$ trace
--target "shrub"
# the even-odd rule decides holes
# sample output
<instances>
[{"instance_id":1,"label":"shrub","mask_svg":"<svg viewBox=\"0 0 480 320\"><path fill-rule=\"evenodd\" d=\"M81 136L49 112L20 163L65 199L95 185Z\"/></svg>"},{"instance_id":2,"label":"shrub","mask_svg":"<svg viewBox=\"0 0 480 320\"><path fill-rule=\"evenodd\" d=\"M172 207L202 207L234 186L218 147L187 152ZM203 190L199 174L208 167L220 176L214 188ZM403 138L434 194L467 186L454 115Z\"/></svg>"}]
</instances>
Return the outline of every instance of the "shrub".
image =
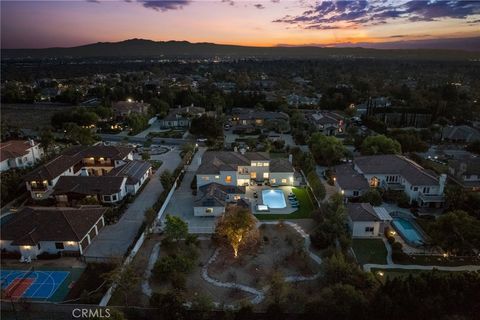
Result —
<instances>
[{"instance_id":1,"label":"shrub","mask_svg":"<svg viewBox=\"0 0 480 320\"><path fill-rule=\"evenodd\" d=\"M379 191L375 189L370 189L370 190L365 193L365 194L361 196L360 201L363 202L367 202L374 206L378 206L381 205L382 201L382 197Z\"/></svg>"}]
</instances>

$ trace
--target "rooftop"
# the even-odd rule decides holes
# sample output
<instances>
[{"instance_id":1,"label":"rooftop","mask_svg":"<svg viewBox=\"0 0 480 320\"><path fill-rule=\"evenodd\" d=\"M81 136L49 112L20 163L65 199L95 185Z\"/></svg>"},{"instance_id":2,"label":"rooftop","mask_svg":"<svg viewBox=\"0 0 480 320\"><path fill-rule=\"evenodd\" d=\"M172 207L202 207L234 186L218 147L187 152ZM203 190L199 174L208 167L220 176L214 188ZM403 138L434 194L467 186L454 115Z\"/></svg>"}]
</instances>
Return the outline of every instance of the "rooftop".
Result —
<instances>
[{"instance_id":1,"label":"rooftop","mask_svg":"<svg viewBox=\"0 0 480 320\"><path fill-rule=\"evenodd\" d=\"M54 194L58 195L61 194L73 193L85 195L95 195L99 194L104 195L110 195L120 191L125 177L121 176L120 177L114 176L61 176L55 186Z\"/></svg>"},{"instance_id":2,"label":"rooftop","mask_svg":"<svg viewBox=\"0 0 480 320\"><path fill-rule=\"evenodd\" d=\"M91 208L31 208L27 207L14 214L13 218L1 226L1 240L12 240L14 245L35 245L41 241L80 241L102 216L108 209L99 207Z\"/></svg>"},{"instance_id":3,"label":"rooftop","mask_svg":"<svg viewBox=\"0 0 480 320\"><path fill-rule=\"evenodd\" d=\"M114 168L109 172L108 172L107 176L117 176L115 177L122 176L120 177L127 176L127 183L129 185L138 183L140 180L151 167L151 165L149 162L138 160L132 160L121 166Z\"/></svg>"},{"instance_id":4,"label":"rooftop","mask_svg":"<svg viewBox=\"0 0 480 320\"><path fill-rule=\"evenodd\" d=\"M33 146L30 141L26 140L9 140L11 141L0 142L0 162L8 159L12 159L26 155ZM34 145L38 145L38 143L34 143Z\"/></svg>"},{"instance_id":5,"label":"rooftop","mask_svg":"<svg viewBox=\"0 0 480 320\"><path fill-rule=\"evenodd\" d=\"M197 173L202 174L213 174L220 173L220 171L236 171L238 168L238 166L250 166L251 161L269 161L270 159L268 153L260 152L247 152L243 154L239 152L217 151L208 151L203 154L201 166L197 169Z\"/></svg>"}]
</instances>

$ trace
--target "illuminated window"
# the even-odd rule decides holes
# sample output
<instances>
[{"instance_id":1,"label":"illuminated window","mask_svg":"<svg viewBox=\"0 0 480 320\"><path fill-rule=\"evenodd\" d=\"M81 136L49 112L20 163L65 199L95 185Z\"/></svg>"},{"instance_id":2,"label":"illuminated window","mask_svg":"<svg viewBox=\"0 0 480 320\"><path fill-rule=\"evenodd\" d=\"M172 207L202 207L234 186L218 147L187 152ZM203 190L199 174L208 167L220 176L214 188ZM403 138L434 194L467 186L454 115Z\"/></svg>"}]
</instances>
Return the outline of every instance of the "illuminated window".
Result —
<instances>
[{"instance_id":1,"label":"illuminated window","mask_svg":"<svg viewBox=\"0 0 480 320\"><path fill-rule=\"evenodd\" d=\"M213 213L213 208L208 208L204 211L207 213Z\"/></svg>"},{"instance_id":2,"label":"illuminated window","mask_svg":"<svg viewBox=\"0 0 480 320\"><path fill-rule=\"evenodd\" d=\"M263 165L264 167L268 167L269 165L268 161L267 163L266 161Z\"/></svg>"},{"instance_id":3,"label":"illuminated window","mask_svg":"<svg viewBox=\"0 0 480 320\"><path fill-rule=\"evenodd\" d=\"M256 164L258 165L256 166L262 167L263 165L264 164L260 162Z\"/></svg>"},{"instance_id":4,"label":"illuminated window","mask_svg":"<svg viewBox=\"0 0 480 320\"><path fill-rule=\"evenodd\" d=\"M370 185L371 187L375 187L375 188L379 186L379 182L380 182L378 178L376 177L372 177L370 180Z\"/></svg>"},{"instance_id":5,"label":"illuminated window","mask_svg":"<svg viewBox=\"0 0 480 320\"><path fill-rule=\"evenodd\" d=\"M274 184L276 183L276 179L270 179L270 182Z\"/></svg>"},{"instance_id":6,"label":"illuminated window","mask_svg":"<svg viewBox=\"0 0 480 320\"><path fill-rule=\"evenodd\" d=\"M257 177L257 176L256 172L251 172L250 175L251 180L252 179L256 179Z\"/></svg>"},{"instance_id":7,"label":"illuminated window","mask_svg":"<svg viewBox=\"0 0 480 320\"><path fill-rule=\"evenodd\" d=\"M283 179L280 181L284 184L287 183L287 179Z\"/></svg>"},{"instance_id":8,"label":"illuminated window","mask_svg":"<svg viewBox=\"0 0 480 320\"><path fill-rule=\"evenodd\" d=\"M202 179L208 181L209 179L209 177L208 176L204 176L203 178L202 176Z\"/></svg>"},{"instance_id":9,"label":"illuminated window","mask_svg":"<svg viewBox=\"0 0 480 320\"><path fill-rule=\"evenodd\" d=\"M226 176L225 181L227 183L231 183L232 181L232 177L230 176Z\"/></svg>"},{"instance_id":10,"label":"illuminated window","mask_svg":"<svg viewBox=\"0 0 480 320\"><path fill-rule=\"evenodd\" d=\"M263 178L266 179L268 179L269 175L269 173L268 172L264 172L263 174Z\"/></svg>"},{"instance_id":11,"label":"illuminated window","mask_svg":"<svg viewBox=\"0 0 480 320\"><path fill-rule=\"evenodd\" d=\"M221 177L217 175L216 177L215 175L215 179L219 179Z\"/></svg>"},{"instance_id":12,"label":"illuminated window","mask_svg":"<svg viewBox=\"0 0 480 320\"><path fill-rule=\"evenodd\" d=\"M258 166L257 165L257 163L256 162L252 162L251 166L252 165L254 167Z\"/></svg>"}]
</instances>

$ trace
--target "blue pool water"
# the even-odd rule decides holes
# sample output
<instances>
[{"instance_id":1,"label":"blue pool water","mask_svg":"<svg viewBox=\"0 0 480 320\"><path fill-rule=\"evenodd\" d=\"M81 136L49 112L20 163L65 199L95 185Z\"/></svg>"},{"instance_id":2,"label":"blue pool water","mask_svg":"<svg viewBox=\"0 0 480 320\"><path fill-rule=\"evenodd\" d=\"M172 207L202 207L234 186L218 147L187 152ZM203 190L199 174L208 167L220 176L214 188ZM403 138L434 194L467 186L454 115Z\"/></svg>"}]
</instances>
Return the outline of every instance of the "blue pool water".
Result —
<instances>
[{"instance_id":1,"label":"blue pool water","mask_svg":"<svg viewBox=\"0 0 480 320\"><path fill-rule=\"evenodd\" d=\"M394 226L399 232L402 237L406 238L407 242L411 242L411 243L419 245L423 244L423 238L411 223L407 220L399 218L395 218L392 222Z\"/></svg>"},{"instance_id":2,"label":"blue pool water","mask_svg":"<svg viewBox=\"0 0 480 320\"><path fill-rule=\"evenodd\" d=\"M263 204L268 206L269 208L274 209L278 209L285 208L286 206L286 202L284 194L282 190L278 189L271 189L267 190L263 190L262 193Z\"/></svg>"}]
</instances>

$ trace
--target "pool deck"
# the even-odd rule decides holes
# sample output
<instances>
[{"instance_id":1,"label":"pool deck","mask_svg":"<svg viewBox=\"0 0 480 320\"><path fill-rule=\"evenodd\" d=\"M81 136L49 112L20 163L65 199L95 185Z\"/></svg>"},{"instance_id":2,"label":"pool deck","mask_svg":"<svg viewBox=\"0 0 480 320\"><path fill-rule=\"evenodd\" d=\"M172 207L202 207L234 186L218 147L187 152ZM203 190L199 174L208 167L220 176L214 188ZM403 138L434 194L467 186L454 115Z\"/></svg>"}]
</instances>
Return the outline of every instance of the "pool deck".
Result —
<instances>
[{"instance_id":1,"label":"pool deck","mask_svg":"<svg viewBox=\"0 0 480 320\"><path fill-rule=\"evenodd\" d=\"M254 214L260 214L264 213L273 214L290 214L298 210L297 208L293 208L290 203L288 199L288 195L292 192L292 186L248 186L246 189L246 198L250 199L251 205L251 209ZM263 205L262 190L269 190L272 189L277 189L282 190L284 194L287 207L280 209L269 209L269 212L263 211L257 211L256 208L257 205ZM258 196L256 199L254 196L254 192L256 192Z\"/></svg>"}]
</instances>

